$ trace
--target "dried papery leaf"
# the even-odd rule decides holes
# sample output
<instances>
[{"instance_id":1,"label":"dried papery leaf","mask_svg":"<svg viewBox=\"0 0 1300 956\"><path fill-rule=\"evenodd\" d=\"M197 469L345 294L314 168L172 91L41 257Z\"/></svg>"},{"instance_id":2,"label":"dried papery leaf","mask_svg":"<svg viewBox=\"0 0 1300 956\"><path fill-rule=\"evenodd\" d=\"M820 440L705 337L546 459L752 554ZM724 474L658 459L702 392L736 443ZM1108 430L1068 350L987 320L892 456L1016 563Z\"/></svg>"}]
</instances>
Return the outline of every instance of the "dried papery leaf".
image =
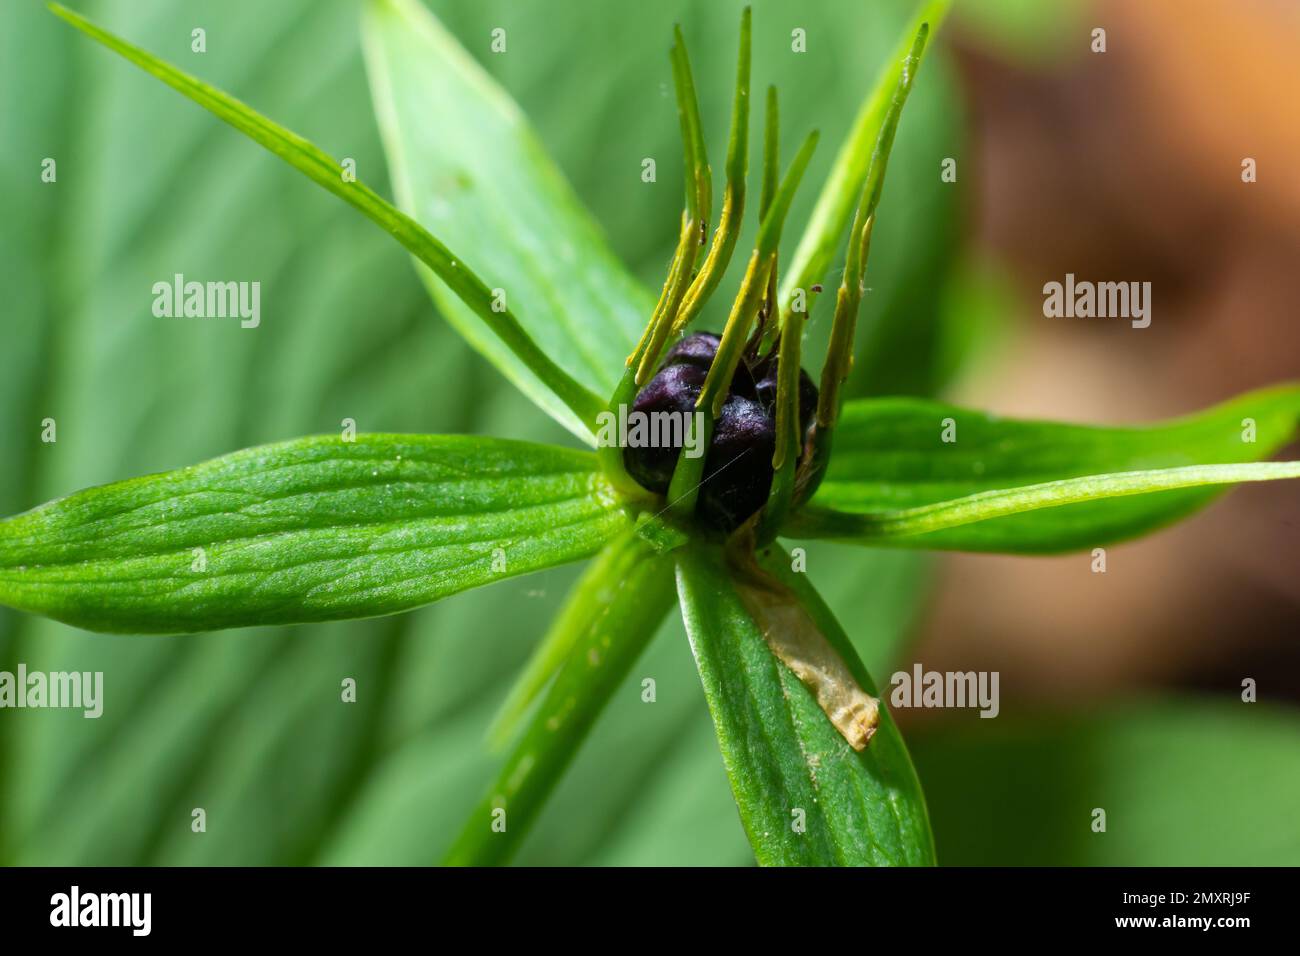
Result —
<instances>
[{"instance_id":1,"label":"dried papery leaf","mask_svg":"<svg viewBox=\"0 0 1300 956\"><path fill-rule=\"evenodd\" d=\"M770 649L812 692L819 706L834 726L855 751L863 751L875 732L879 721L879 701L861 688L840 656L819 629L793 591L757 564L750 548L746 547L729 553L735 587L745 607L761 631Z\"/></svg>"}]
</instances>

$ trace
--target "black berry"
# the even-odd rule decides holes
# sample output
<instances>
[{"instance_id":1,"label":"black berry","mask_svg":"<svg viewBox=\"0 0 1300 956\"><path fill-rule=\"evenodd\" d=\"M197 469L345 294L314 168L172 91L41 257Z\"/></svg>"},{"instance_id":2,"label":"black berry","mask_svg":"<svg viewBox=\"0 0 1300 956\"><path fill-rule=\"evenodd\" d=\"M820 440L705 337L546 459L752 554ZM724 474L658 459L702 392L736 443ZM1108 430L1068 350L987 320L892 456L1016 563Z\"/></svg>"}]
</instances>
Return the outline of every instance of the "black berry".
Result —
<instances>
[{"instance_id":1,"label":"black berry","mask_svg":"<svg viewBox=\"0 0 1300 956\"><path fill-rule=\"evenodd\" d=\"M778 359L772 355L760 362L740 362L707 449L696 514L703 525L729 533L760 509L767 500L773 478L771 462L775 449L775 406ZM657 411L691 415L719 345L719 336L702 331L683 338L671 348L657 373L636 396L632 411L652 415ZM682 445L678 443L668 447L625 447L623 460L630 475L642 486L661 495L667 492ZM818 392L808 375L800 370L800 433L806 435L814 414Z\"/></svg>"},{"instance_id":2,"label":"black berry","mask_svg":"<svg viewBox=\"0 0 1300 956\"><path fill-rule=\"evenodd\" d=\"M691 416L695 411L695 404L707 375L707 364L703 367L693 364L666 365L638 394L633 405L633 411L650 414L667 412ZM624 452L625 466L632 477L645 488L660 494L666 493L681 450L681 444L669 447L625 447Z\"/></svg>"},{"instance_id":3,"label":"black berry","mask_svg":"<svg viewBox=\"0 0 1300 956\"><path fill-rule=\"evenodd\" d=\"M771 413L757 401L732 393L725 401L721 414L714 424L714 430L705 462L704 477L696 513L706 524L724 531L733 530L762 507L768 497L773 477L772 458L775 451L775 426Z\"/></svg>"},{"instance_id":4,"label":"black berry","mask_svg":"<svg viewBox=\"0 0 1300 956\"><path fill-rule=\"evenodd\" d=\"M779 358L774 354L753 370L752 375L756 381L755 392L757 399L775 415L775 409L778 381ZM800 368L799 381L799 401L800 433L806 436L815 414L819 393L811 378L806 371Z\"/></svg>"}]
</instances>

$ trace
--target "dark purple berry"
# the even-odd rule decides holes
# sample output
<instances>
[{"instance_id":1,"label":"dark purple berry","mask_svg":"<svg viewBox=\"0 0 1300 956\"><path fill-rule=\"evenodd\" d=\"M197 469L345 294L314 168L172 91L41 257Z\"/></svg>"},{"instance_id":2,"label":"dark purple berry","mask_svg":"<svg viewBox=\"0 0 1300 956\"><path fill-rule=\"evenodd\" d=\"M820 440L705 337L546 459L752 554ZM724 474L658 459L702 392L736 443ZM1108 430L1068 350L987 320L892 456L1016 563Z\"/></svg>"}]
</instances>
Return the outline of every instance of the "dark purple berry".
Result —
<instances>
[{"instance_id":1,"label":"dark purple berry","mask_svg":"<svg viewBox=\"0 0 1300 956\"><path fill-rule=\"evenodd\" d=\"M708 370L711 366L720 343L720 337L714 333L704 332L697 332L682 338L670 349L661 365L661 369L680 364L690 364ZM730 393L754 397L754 380L747 364L743 361L739 363L731 384Z\"/></svg>"},{"instance_id":2,"label":"dark purple berry","mask_svg":"<svg viewBox=\"0 0 1300 956\"><path fill-rule=\"evenodd\" d=\"M707 449L696 514L702 524L727 533L735 529L765 505L773 479L772 459L775 449L776 356L771 356L751 367L748 361L740 361ZM683 338L670 349L657 373L637 395L632 412L691 414L720 344L719 336L701 331ZM646 489L663 495L668 490L681 448L680 444L667 447L629 447L624 448L624 463L630 475ZM804 435L811 424L818 393L809 376L800 370L800 418Z\"/></svg>"},{"instance_id":3,"label":"dark purple berry","mask_svg":"<svg viewBox=\"0 0 1300 956\"><path fill-rule=\"evenodd\" d=\"M775 427L772 417L759 402L737 395L730 395L725 401L721 416L714 422L714 431L706 459L697 512L702 521L708 525L726 531L732 531L763 506L769 494L773 478L772 459L775 449Z\"/></svg>"},{"instance_id":4,"label":"dark purple berry","mask_svg":"<svg viewBox=\"0 0 1300 956\"><path fill-rule=\"evenodd\" d=\"M695 412L695 404L707 375L707 365L703 367L693 364L678 364L664 367L638 394L633 404L633 411L651 415L662 412L690 415ZM660 494L666 493L680 452L681 447L629 447L624 448L624 462L629 474L643 487Z\"/></svg>"},{"instance_id":5,"label":"dark purple berry","mask_svg":"<svg viewBox=\"0 0 1300 956\"><path fill-rule=\"evenodd\" d=\"M672 365L683 364L696 365L706 370L710 367L720 342L720 337L712 333L700 332L686 336L673 345L665 357L661 367L665 368Z\"/></svg>"},{"instance_id":6,"label":"dark purple berry","mask_svg":"<svg viewBox=\"0 0 1300 956\"><path fill-rule=\"evenodd\" d=\"M775 416L778 381L779 357L774 354L753 370L753 375L756 380L755 391L756 398ZM811 425L816 408L819 393L811 378L806 371L800 368L799 383L799 406L800 434L806 436Z\"/></svg>"}]
</instances>

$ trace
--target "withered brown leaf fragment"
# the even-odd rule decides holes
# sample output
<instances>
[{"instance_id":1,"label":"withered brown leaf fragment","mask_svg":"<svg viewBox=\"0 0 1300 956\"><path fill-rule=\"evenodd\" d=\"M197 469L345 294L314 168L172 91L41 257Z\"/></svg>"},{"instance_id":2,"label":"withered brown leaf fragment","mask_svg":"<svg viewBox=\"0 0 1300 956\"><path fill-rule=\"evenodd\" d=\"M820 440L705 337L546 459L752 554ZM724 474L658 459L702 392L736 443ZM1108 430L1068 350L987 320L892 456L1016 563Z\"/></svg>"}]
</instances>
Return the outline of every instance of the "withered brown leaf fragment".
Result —
<instances>
[{"instance_id":1,"label":"withered brown leaf fragment","mask_svg":"<svg viewBox=\"0 0 1300 956\"><path fill-rule=\"evenodd\" d=\"M792 590L757 564L752 548L742 547L729 551L729 563L733 571L733 581L744 606L759 628L772 652L813 692L816 702L834 726L856 752L865 749L879 724L879 702L860 687L840 656L820 630Z\"/></svg>"}]
</instances>

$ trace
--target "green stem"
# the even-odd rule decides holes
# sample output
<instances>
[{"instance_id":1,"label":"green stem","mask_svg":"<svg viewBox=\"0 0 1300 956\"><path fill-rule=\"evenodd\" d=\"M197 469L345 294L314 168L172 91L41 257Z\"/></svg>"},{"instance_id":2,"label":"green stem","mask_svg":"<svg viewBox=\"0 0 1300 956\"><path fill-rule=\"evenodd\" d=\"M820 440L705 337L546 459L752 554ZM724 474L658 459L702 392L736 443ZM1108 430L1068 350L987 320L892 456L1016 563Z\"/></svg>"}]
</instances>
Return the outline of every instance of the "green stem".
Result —
<instances>
[{"instance_id":1,"label":"green stem","mask_svg":"<svg viewBox=\"0 0 1300 956\"><path fill-rule=\"evenodd\" d=\"M796 462L803 442L799 427L800 415L798 382L801 369L801 344L804 318L802 314L792 313L782 326L779 353L776 410L776 445L772 463L774 471L773 483L760 523L757 538L761 544L774 539L784 523L794 495Z\"/></svg>"},{"instance_id":2,"label":"green stem","mask_svg":"<svg viewBox=\"0 0 1300 956\"><path fill-rule=\"evenodd\" d=\"M776 193L779 179L779 108L777 87L772 85L768 87L766 104L763 155L763 170L759 209L760 221L766 217Z\"/></svg>"},{"instance_id":3,"label":"green stem","mask_svg":"<svg viewBox=\"0 0 1300 956\"><path fill-rule=\"evenodd\" d=\"M712 179L704 141L695 84L683 35L679 24L674 26L674 45L671 51L671 59L685 154L687 210L689 217L700 223L703 231L711 211Z\"/></svg>"},{"instance_id":4,"label":"green stem","mask_svg":"<svg viewBox=\"0 0 1300 956\"><path fill-rule=\"evenodd\" d=\"M817 434L822 437L820 441L828 441L842 405L841 389L851 370L854 351L854 333L863 290L862 286L865 264L869 250L874 221L872 215L855 231L843 281L838 291L832 327L820 384L817 414Z\"/></svg>"},{"instance_id":5,"label":"green stem","mask_svg":"<svg viewBox=\"0 0 1300 956\"><path fill-rule=\"evenodd\" d=\"M807 136L792 162L761 224L755 246L742 285L725 328L716 354L697 402L697 408L710 409L714 418L719 416L750 331L750 327L766 293L768 278L773 265L784 223L794 196L818 140L818 133L814 131Z\"/></svg>"},{"instance_id":6,"label":"green stem","mask_svg":"<svg viewBox=\"0 0 1300 956\"><path fill-rule=\"evenodd\" d=\"M728 393L731 381L740 361L749 331L765 294L773 256L756 249L751 255L741 286L726 324L716 353L697 401L697 408L705 409L713 419L719 415Z\"/></svg>"},{"instance_id":7,"label":"green stem","mask_svg":"<svg viewBox=\"0 0 1300 956\"><path fill-rule=\"evenodd\" d=\"M763 169L759 211L760 223L766 216L777 193L779 171L779 106L776 86L769 86L767 93L763 150ZM761 328L754 333L758 337L756 354L765 354L775 340L777 325L775 318L776 304L778 300L777 270L775 263L770 275L761 318Z\"/></svg>"},{"instance_id":8,"label":"green stem","mask_svg":"<svg viewBox=\"0 0 1300 956\"><path fill-rule=\"evenodd\" d=\"M685 173L685 209L678 243L660 301L637 349L628 361L636 366L636 383L641 386L650 378L665 344L678 323L678 314L687 291L693 282L700 251L705 244L712 199L712 177L705 148L694 81L682 32L679 25L674 28L674 44L670 55L683 144Z\"/></svg>"},{"instance_id":9,"label":"green stem","mask_svg":"<svg viewBox=\"0 0 1300 956\"><path fill-rule=\"evenodd\" d=\"M633 359L636 369L636 383L639 387L649 380L672 329L677 323L677 316L689 284L699 249L699 224L687 214L683 216L681 233L661 302Z\"/></svg>"},{"instance_id":10,"label":"green stem","mask_svg":"<svg viewBox=\"0 0 1300 956\"><path fill-rule=\"evenodd\" d=\"M900 69L889 108L879 130L850 233L843 278L838 292L827 356L823 368L813 442L814 449L810 466L828 461L833 432L842 404L842 388L851 370L854 352L854 340L876 212L882 194L885 174L902 111L914 82L929 35L929 25L923 22Z\"/></svg>"},{"instance_id":11,"label":"green stem","mask_svg":"<svg viewBox=\"0 0 1300 956\"><path fill-rule=\"evenodd\" d=\"M748 160L748 118L751 52L751 11L747 6L742 14L736 83L726 164L726 186L719 224L705 262L686 294L672 328L672 335L677 334L688 326L715 290L727 268L739 235L744 208Z\"/></svg>"},{"instance_id":12,"label":"green stem","mask_svg":"<svg viewBox=\"0 0 1300 956\"><path fill-rule=\"evenodd\" d=\"M672 517L681 521L688 521L694 512L698 498L699 489L703 479L703 471L706 455L702 454L694 458L681 454L678 458L670 483L665 510L669 511ZM712 440L713 415L705 414L701 418L703 432L697 447L708 450Z\"/></svg>"}]
</instances>

